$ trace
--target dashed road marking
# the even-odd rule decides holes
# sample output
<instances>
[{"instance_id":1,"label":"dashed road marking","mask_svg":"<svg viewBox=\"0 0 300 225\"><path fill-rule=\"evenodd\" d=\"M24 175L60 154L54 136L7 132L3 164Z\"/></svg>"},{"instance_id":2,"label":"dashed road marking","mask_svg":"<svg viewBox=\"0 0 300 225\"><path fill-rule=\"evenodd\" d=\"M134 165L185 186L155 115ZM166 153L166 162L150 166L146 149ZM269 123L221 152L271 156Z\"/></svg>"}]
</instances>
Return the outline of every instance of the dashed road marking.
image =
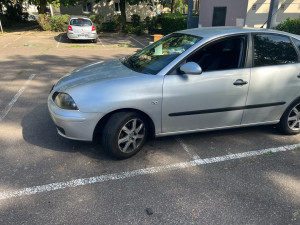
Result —
<instances>
[{"instance_id":1,"label":"dashed road marking","mask_svg":"<svg viewBox=\"0 0 300 225\"><path fill-rule=\"evenodd\" d=\"M103 48L104 47L105 47L103 43L99 37L98 38L98 39L100 42Z\"/></svg>"},{"instance_id":2,"label":"dashed road marking","mask_svg":"<svg viewBox=\"0 0 300 225\"><path fill-rule=\"evenodd\" d=\"M9 45L12 44L13 41L14 42L18 40L23 36L21 34L20 36L12 41L12 42L6 44L6 45L3 46L3 48L5 48Z\"/></svg>"},{"instance_id":3,"label":"dashed road marking","mask_svg":"<svg viewBox=\"0 0 300 225\"><path fill-rule=\"evenodd\" d=\"M44 185L25 188L13 191L0 192L0 200L37 194L40 193L63 189L72 187L83 186L96 183L101 183L106 181L121 180L133 177L151 174L169 171L188 168L202 165L222 162L232 160L262 155L271 152L275 153L280 152L290 151L300 147L300 144L296 144L294 145L290 145L274 148L265 149L256 151L252 151L216 157L210 158L201 159L197 159L192 161L184 162L162 166L141 169L125 172L103 175L87 178L83 178L72 180L65 182L61 182L48 184Z\"/></svg>"},{"instance_id":4,"label":"dashed road marking","mask_svg":"<svg viewBox=\"0 0 300 225\"><path fill-rule=\"evenodd\" d=\"M195 150L192 150L189 146L185 144L181 138L177 137L175 139L188 154L193 160L199 160L200 158L196 152L193 151Z\"/></svg>"},{"instance_id":5,"label":"dashed road marking","mask_svg":"<svg viewBox=\"0 0 300 225\"><path fill-rule=\"evenodd\" d=\"M5 108L1 114L0 115L0 122L4 120L4 119L7 115L13 106L24 91L27 87L31 81L36 75L37 74L32 74L25 83L19 90L12 100L9 103Z\"/></svg>"},{"instance_id":6,"label":"dashed road marking","mask_svg":"<svg viewBox=\"0 0 300 225\"><path fill-rule=\"evenodd\" d=\"M60 36L59 40L56 46L56 48L58 48L60 44L62 36Z\"/></svg>"}]
</instances>

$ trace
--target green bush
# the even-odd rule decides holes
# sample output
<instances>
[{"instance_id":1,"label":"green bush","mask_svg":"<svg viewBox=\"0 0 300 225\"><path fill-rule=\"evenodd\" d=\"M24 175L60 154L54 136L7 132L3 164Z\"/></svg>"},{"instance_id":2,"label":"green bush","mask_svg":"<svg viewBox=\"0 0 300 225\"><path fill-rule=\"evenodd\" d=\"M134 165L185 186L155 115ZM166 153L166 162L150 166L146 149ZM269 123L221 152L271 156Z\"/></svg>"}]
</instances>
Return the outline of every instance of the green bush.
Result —
<instances>
[{"instance_id":1,"label":"green bush","mask_svg":"<svg viewBox=\"0 0 300 225\"><path fill-rule=\"evenodd\" d=\"M158 21L158 17L157 16L155 17L150 18L148 15L144 20L145 24L145 28L148 30L148 33L152 33L157 25Z\"/></svg>"},{"instance_id":2,"label":"green bush","mask_svg":"<svg viewBox=\"0 0 300 225\"><path fill-rule=\"evenodd\" d=\"M134 34L135 32L135 27L133 27L133 24L125 24L124 29L123 27L123 32L127 34Z\"/></svg>"},{"instance_id":3,"label":"green bush","mask_svg":"<svg viewBox=\"0 0 300 225\"><path fill-rule=\"evenodd\" d=\"M89 16L89 17L92 21L98 33L102 28L102 19L103 19L101 15L92 14L92 15Z\"/></svg>"},{"instance_id":4,"label":"green bush","mask_svg":"<svg viewBox=\"0 0 300 225\"><path fill-rule=\"evenodd\" d=\"M282 22L274 28L278 30L287 32L295 34L300 35L300 18L299 18L292 20L289 18L286 19L286 20Z\"/></svg>"},{"instance_id":5,"label":"green bush","mask_svg":"<svg viewBox=\"0 0 300 225\"><path fill-rule=\"evenodd\" d=\"M65 23L68 21L69 17L69 15L54 16L52 17L45 14L39 14L38 18L38 22L42 28L42 29L47 31L62 32L66 32L66 28L67 28Z\"/></svg>"},{"instance_id":6,"label":"green bush","mask_svg":"<svg viewBox=\"0 0 300 225\"><path fill-rule=\"evenodd\" d=\"M175 13L173 14L169 13L161 16L161 19L162 31L164 35L177 31L181 30L186 29L187 25L187 16L179 13Z\"/></svg>"},{"instance_id":7,"label":"green bush","mask_svg":"<svg viewBox=\"0 0 300 225\"><path fill-rule=\"evenodd\" d=\"M122 27L123 22L121 16L117 15L111 18L109 22L105 23L102 24L102 30L105 31L114 32L119 31L123 28Z\"/></svg>"},{"instance_id":8,"label":"green bush","mask_svg":"<svg viewBox=\"0 0 300 225\"><path fill-rule=\"evenodd\" d=\"M136 14L132 14L134 15L131 15L131 20L134 27L136 27L140 25L140 16Z\"/></svg>"},{"instance_id":9,"label":"green bush","mask_svg":"<svg viewBox=\"0 0 300 225\"><path fill-rule=\"evenodd\" d=\"M133 34L140 35L145 34L145 29L146 29L145 25L141 24L139 26L135 26L132 24L125 24L124 29L123 27L123 32L127 34Z\"/></svg>"}]
</instances>

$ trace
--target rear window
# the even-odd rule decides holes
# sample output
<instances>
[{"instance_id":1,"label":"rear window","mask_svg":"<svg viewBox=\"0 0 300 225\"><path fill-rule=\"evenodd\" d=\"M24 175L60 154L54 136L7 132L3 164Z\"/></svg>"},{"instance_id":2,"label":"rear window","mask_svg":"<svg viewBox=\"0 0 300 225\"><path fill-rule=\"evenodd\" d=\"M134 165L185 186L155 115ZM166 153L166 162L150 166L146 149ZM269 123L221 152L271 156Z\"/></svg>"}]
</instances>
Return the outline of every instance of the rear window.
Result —
<instances>
[{"instance_id":1,"label":"rear window","mask_svg":"<svg viewBox=\"0 0 300 225\"><path fill-rule=\"evenodd\" d=\"M92 26L92 22L90 20L86 19L73 19L70 21L70 25L77 26Z\"/></svg>"}]
</instances>

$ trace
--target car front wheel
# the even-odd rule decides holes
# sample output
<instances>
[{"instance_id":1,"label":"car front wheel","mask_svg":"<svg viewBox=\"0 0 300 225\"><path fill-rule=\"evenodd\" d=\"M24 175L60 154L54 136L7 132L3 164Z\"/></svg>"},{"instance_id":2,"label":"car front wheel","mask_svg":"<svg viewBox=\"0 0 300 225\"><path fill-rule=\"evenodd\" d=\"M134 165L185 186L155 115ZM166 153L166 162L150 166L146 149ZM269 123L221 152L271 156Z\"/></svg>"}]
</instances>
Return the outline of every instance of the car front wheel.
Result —
<instances>
[{"instance_id":1,"label":"car front wheel","mask_svg":"<svg viewBox=\"0 0 300 225\"><path fill-rule=\"evenodd\" d=\"M112 115L106 124L104 128L102 137L102 141L104 148L110 152L114 156L120 159L128 158L134 155L140 151L146 140L148 135L148 125L146 120L143 116L136 112L120 112Z\"/></svg>"},{"instance_id":2,"label":"car front wheel","mask_svg":"<svg viewBox=\"0 0 300 225\"><path fill-rule=\"evenodd\" d=\"M279 125L280 130L284 133L287 134L293 135L294 134L298 134L300 131L300 99L299 99L288 107L288 108L285 112L281 118Z\"/></svg>"}]
</instances>

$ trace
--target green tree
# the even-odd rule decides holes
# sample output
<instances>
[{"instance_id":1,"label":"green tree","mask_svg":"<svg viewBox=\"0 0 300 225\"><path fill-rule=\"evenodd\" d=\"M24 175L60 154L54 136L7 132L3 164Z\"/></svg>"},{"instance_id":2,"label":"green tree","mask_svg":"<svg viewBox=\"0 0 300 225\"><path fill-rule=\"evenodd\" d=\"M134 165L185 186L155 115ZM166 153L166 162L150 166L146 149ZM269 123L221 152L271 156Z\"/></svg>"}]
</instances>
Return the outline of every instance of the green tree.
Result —
<instances>
[{"instance_id":1,"label":"green tree","mask_svg":"<svg viewBox=\"0 0 300 225\"><path fill-rule=\"evenodd\" d=\"M46 6L49 4L51 4L55 6L59 6L62 5L68 7L68 6L72 6L77 5L83 2L84 1L76 0L29 0L28 2L38 7L38 13L41 14L45 14L46 12Z\"/></svg>"}]
</instances>

